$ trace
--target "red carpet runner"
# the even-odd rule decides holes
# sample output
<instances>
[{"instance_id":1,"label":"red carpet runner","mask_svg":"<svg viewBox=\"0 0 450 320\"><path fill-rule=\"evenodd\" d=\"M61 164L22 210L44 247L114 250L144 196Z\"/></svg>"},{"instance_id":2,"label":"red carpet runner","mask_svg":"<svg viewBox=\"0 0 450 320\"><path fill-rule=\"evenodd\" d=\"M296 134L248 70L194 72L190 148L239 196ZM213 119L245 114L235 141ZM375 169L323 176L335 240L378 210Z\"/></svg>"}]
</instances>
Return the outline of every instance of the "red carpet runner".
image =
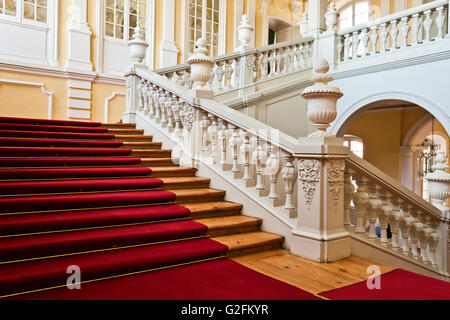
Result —
<instances>
[{"instance_id":1,"label":"red carpet runner","mask_svg":"<svg viewBox=\"0 0 450 320\"><path fill-rule=\"evenodd\" d=\"M190 219L190 210L175 204L176 197L174 193L162 190L163 181L150 177L151 169L139 166L141 159L130 157L131 149L122 148L123 143L114 141L114 135L109 133L107 128L100 127L100 123L70 121L0 118L0 297L13 297L21 299L317 299L313 295L258 273L225 258L227 247L206 237L207 227ZM70 290L66 289L67 268L73 265L80 266L83 290ZM51 287L61 288L32 293L15 295Z\"/></svg>"},{"instance_id":2,"label":"red carpet runner","mask_svg":"<svg viewBox=\"0 0 450 320\"><path fill-rule=\"evenodd\" d=\"M369 290L366 281L330 291L320 293L319 295L334 300L450 300L450 283L438 280L400 269L398 269L381 275L380 290Z\"/></svg>"}]
</instances>

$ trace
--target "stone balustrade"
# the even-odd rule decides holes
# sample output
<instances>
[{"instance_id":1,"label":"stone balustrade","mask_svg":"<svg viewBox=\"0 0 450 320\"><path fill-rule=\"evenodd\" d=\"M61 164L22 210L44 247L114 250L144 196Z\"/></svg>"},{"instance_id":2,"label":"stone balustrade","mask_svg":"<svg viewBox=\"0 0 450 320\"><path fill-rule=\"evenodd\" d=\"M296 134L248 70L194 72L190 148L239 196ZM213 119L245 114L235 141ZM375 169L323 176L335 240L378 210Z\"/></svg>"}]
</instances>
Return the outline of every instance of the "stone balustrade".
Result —
<instances>
[{"instance_id":1,"label":"stone balustrade","mask_svg":"<svg viewBox=\"0 0 450 320\"><path fill-rule=\"evenodd\" d=\"M443 39L448 37L449 33L448 27L449 5L449 0L437 0L430 3L387 16L337 32L338 42L337 50L338 52L338 61L347 61L356 60L370 56L379 55L388 52L392 52L410 47L420 46Z\"/></svg>"},{"instance_id":2,"label":"stone balustrade","mask_svg":"<svg viewBox=\"0 0 450 320\"><path fill-rule=\"evenodd\" d=\"M208 83L209 88L216 94L221 93L251 85L269 79L299 71L312 68L313 46L313 38L309 37L293 41L276 44L262 48L256 49L248 49L221 56L215 57L210 79ZM190 73L190 65L184 64L157 70L157 73L169 79L185 88L191 89L193 84Z\"/></svg>"},{"instance_id":3,"label":"stone balustrade","mask_svg":"<svg viewBox=\"0 0 450 320\"><path fill-rule=\"evenodd\" d=\"M345 176L344 221L346 228L355 239L375 247L382 248L386 253L398 256L402 259L412 262L425 269L436 270L441 274L446 274L449 230L449 220L445 213L419 197L411 191L401 185L366 161L352 154L346 162ZM352 201L354 205L354 214L352 218ZM379 227L379 233L375 232L377 223ZM387 237L389 228L392 237Z\"/></svg>"}]
</instances>

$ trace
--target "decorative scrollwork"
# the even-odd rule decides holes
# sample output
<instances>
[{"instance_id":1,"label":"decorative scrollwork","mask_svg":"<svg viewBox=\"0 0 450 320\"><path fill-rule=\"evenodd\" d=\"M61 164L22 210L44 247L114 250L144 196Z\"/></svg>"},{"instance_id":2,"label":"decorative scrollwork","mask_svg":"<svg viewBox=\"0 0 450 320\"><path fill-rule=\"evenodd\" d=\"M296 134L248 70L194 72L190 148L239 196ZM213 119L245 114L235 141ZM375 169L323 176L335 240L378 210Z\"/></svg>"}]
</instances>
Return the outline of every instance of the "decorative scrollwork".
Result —
<instances>
[{"instance_id":1,"label":"decorative scrollwork","mask_svg":"<svg viewBox=\"0 0 450 320\"><path fill-rule=\"evenodd\" d=\"M344 180L344 176L345 164L344 160L339 160L333 159L329 161L328 166L327 175L328 173L328 186L331 196L333 207L336 207L339 197L340 192L343 185Z\"/></svg>"},{"instance_id":2,"label":"decorative scrollwork","mask_svg":"<svg viewBox=\"0 0 450 320\"><path fill-rule=\"evenodd\" d=\"M320 180L320 161L311 159L301 159L298 164L299 176L299 181L301 182L303 191L304 191L304 196L306 200L306 204L308 208L310 207L313 199L317 184Z\"/></svg>"},{"instance_id":3,"label":"decorative scrollwork","mask_svg":"<svg viewBox=\"0 0 450 320\"><path fill-rule=\"evenodd\" d=\"M182 108L183 112L182 114L183 114L184 119L183 124L187 131L190 133L192 129L194 121L194 110L193 106L190 105L185 103Z\"/></svg>"}]
</instances>

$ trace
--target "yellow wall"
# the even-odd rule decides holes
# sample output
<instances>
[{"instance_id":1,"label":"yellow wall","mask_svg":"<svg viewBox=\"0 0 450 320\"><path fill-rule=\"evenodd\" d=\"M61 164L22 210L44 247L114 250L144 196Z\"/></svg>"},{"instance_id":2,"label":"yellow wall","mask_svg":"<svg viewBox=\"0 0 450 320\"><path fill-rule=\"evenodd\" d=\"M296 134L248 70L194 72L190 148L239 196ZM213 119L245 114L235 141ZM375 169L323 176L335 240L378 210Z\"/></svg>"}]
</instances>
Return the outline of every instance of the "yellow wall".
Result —
<instances>
[{"instance_id":1,"label":"yellow wall","mask_svg":"<svg viewBox=\"0 0 450 320\"><path fill-rule=\"evenodd\" d=\"M365 159L395 179L401 182L401 159L400 148L407 133L415 123L428 112L423 109L418 110L406 111L397 112L367 113L361 115L352 123L346 133L357 136L363 139L364 147L364 159ZM448 136L443 127L440 124L436 126L436 131L440 131L444 134Z\"/></svg>"}]
</instances>

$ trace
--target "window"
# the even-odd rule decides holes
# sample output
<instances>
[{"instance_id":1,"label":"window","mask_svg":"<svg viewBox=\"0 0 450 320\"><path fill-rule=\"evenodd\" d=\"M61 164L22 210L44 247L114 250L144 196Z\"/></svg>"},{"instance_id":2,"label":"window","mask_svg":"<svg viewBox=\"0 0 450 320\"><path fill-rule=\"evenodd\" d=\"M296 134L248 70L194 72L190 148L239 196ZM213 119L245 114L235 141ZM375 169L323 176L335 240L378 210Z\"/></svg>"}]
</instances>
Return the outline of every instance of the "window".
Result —
<instances>
[{"instance_id":1,"label":"window","mask_svg":"<svg viewBox=\"0 0 450 320\"><path fill-rule=\"evenodd\" d=\"M105 36L121 40L129 41L133 36L135 28L138 26L145 32L146 26L146 19L147 7L146 0L106 0L105 11Z\"/></svg>"},{"instance_id":2,"label":"window","mask_svg":"<svg viewBox=\"0 0 450 320\"><path fill-rule=\"evenodd\" d=\"M358 2L353 2L342 9L339 14L339 28L342 29L348 28L356 25L364 23L368 21L370 16L370 6L368 1L356 1Z\"/></svg>"},{"instance_id":3,"label":"window","mask_svg":"<svg viewBox=\"0 0 450 320\"><path fill-rule=\"evenodd\" d=\"M219 22L219 12L220 0L189 0L189 32L188 51L189 53L193 52L195 41L202 36L203 31L205 33L206 41L210 56L214 56L218 55ZM205 12L206 18L202 19Z\"/></svg>"},{"instance_id":4,"label":"window","mask_svg":"<svg viewBox=\"0 0 450 320\"><path fill-rule=\"evenodd\" d=\"M358 137L351 135L345 135L344 138L344 146L350 147L350 151L354 153L356 155L361 158L363 158L364 152L364 147L362 139Z\"/></svg>"},{"instance_id":5,"label":"window","mask_svg":"<svg viewBox=\"0 0 450 320\"><path fill-rule=\"evenodd\" d=\"M24 20L28 20L35 21L41 23L47 23L47 11L48 7L47 0L0 0L0 14L7 16L14 16L20 21Z\"/></svg>"}]
</instances>

